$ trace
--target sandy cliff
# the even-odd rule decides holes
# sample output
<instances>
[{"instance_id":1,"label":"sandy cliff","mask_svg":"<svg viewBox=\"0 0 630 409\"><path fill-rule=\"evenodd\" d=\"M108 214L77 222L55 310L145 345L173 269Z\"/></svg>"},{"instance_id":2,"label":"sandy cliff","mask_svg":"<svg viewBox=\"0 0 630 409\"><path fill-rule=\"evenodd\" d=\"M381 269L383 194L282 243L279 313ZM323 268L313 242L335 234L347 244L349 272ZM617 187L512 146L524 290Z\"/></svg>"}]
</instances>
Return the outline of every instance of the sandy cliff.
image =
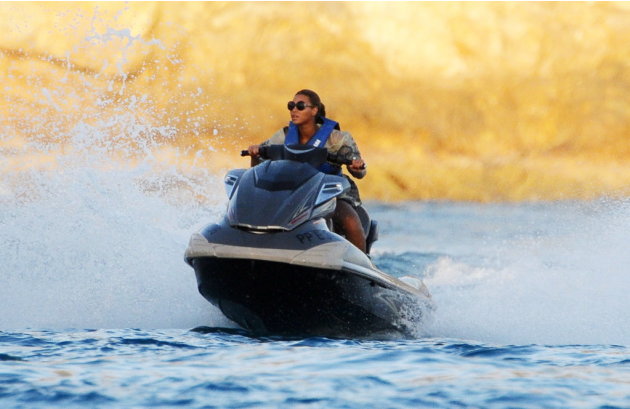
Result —
<instances>
[{"instance_id":1,"label":"sandy cliff","mask_svg":"<svg viewBox=\"0 0 630 409\"><path fill-rule=\"evenodd\" d=\"M299 88L312 88L322 96L329 114L354 134L369 165L369 177L359 183L364 197L383 200L436 199L489 201L588 198L603 194L628 194L630 183L630 23L630 3L537 2L461 3L298 2L262 3L256 2L16 3L0 3L0 71L3 81L0 149L13 154L14 162L4 166L23 166L26 155L37 155L23 146L31 140L47 141L61 149L79 132L93 131L100 136L89 143L111 145L109 150L135 149L148 137L181 153L168 159L185 163L188 157L203 155L206 166L218 169L247 163L235 155L241 147L265 138L288 121L285 104Z\"/></svg>"}]
</instances>

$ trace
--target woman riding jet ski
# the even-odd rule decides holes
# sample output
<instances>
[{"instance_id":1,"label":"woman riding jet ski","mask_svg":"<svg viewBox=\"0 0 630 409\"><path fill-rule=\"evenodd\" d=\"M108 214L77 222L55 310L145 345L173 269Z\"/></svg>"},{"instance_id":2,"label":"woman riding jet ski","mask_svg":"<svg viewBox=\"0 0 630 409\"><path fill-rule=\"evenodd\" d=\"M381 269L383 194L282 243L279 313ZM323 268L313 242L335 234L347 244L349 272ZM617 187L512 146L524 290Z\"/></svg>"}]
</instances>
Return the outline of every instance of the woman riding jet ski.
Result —
<instances>
[{"instance_id":1,"label":"woman riding jet ski","mask_svg":"<svg viewBox=\"0 0 630 409\"><path fill-rule=\"evenodd\" d=\"M267 160L248 169L236 169L229 172L224 181L229 200L226 215L218 224L210 224L192 236L185 254L185 261L194 268L200 293L235 323L257 335L359 337L389 334L408 336L417 335L421 323L432 308L432 301L426 288L418 279L415 286L381 272L374 265L366 253L377 236L376 223L371 221L361 206L351 207L363 241L355 244L347 239L348 226L337 234L327 220L332 218L334 227L345 222L339 219L340 198L352 198L350 179L328 169L339 169L344 163L352 174L364 175L363 161L351 150L333 155L324 147L331 139L318 139L324 133L327 137L332 133L315 132L313 144L265 144L251 147L242 153ZM304 112L308 101L299 93L289 106L294 122L300 122L299 112ZM290 125L284 142L303 141L295 136ZM331 125L325 120L321 128Z\"/></svg>"}]
</instances>

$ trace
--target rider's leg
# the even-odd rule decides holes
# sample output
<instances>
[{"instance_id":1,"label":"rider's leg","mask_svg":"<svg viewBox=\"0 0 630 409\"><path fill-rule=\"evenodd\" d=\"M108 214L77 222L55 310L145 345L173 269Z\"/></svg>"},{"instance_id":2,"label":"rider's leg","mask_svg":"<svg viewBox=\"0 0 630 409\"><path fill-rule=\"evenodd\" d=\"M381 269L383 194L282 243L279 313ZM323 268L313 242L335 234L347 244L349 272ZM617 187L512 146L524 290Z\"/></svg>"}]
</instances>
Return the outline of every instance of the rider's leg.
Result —
<instances>
[{"instance_id":1,"label":"rider's leg","mask_svg":"<svg viewBox=\"0 0 630 409\"><path fill-rule=\"evenodd\" d=\"M366 238L359 216L350 203L349 203L344 200L337 200L336 208L333 217L334 222L342 231L341 233L345 235L346 239L349 241L365 253L366 251Z\"/></svg>"}]
</instances>

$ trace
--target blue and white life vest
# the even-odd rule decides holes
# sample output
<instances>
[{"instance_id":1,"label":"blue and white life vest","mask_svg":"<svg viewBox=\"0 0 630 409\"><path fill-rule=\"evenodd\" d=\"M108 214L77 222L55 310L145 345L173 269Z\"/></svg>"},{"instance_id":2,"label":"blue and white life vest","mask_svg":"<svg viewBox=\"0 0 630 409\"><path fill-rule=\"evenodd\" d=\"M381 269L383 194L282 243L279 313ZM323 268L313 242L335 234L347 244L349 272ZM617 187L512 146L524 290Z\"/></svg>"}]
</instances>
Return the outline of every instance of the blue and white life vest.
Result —
<instances>
[{"instance_id":1,"label":"blue and white life vest","mask_svg":"<svg viewBox=\"0 0 630 409\"><path fill-rule=\"evenodd\" d=\"M323 117L323 123L317 131L306 144L307 145L317 147L324 147L330 135L334 129L339 129L338 123L332 120ZM299 136L298 127L293 122L289 122L288 130L285 134L285 138L284 145L290 145L299 144ZM342 173L341 166L331 164L327 162L319 166L318 170L324 173L338 175Z\"/></svg>"}]
</instances>

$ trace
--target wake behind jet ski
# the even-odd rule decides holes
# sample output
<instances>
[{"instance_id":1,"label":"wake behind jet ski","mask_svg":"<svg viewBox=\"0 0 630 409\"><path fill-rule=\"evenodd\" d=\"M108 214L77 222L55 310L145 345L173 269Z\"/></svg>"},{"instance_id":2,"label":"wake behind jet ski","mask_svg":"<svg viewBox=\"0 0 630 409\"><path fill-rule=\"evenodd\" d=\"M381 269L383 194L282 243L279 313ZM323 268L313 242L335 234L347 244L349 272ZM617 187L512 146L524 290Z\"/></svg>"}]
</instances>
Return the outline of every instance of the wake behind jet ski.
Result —
<instances>
[{"instance_id":1,"label":"wake behind jet ski","mask_svg":"<svg viewBox=\"0 0 630 409\"><path fill-rule=\"evenodd\" d=\"M226 216L218 224L210 224L192 235L184 259L195 271L199 292L229 318L245 329L259 335L359 337L390 333L413 336L420 324L432 307L432 301L424 285L412 286L377 269L368 256L341 236L332 231L327 219L335 209L336 198L351 187L344 177L320 173L316 168L327 160L342 164L345 158L330 158L326 149L299 145L291 146L274 145L265 147L261 154L268 160L252 168L231 170L225 177L225 187L229 199ZM367 231L367 250L377 238L377 226L361 207L360 213Z\"/></svg>"}]
</instances>

